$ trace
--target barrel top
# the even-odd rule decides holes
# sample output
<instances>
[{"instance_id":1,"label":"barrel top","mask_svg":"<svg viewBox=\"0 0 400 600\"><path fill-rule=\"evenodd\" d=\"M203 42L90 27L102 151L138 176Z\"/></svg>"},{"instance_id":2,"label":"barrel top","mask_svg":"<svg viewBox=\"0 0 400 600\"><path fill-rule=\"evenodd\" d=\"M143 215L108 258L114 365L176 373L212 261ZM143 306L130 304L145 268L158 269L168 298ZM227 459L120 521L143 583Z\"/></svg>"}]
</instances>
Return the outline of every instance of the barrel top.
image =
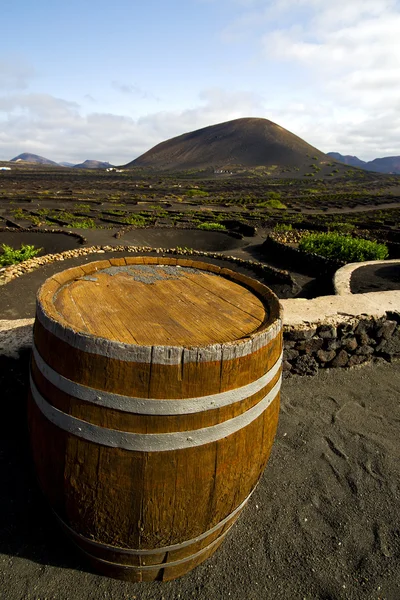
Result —
<instances>
[{"instance_id":1,"label":"barrel top","mask_svg":"<svg viewBox=\"0 0 400 600\"><path fill-rule=\"evenodd\" d=\"M252 280L228 270L204 263L189 260L158 257L134 257L99 261L64 271L48 279L38 292L38 302L47 315L69 329L84 334L124 343L145 346L206 346L212 344L224 344L252 336L269 321L271 311L268 302L268 288Z\"/></svg>"}]
</instances>

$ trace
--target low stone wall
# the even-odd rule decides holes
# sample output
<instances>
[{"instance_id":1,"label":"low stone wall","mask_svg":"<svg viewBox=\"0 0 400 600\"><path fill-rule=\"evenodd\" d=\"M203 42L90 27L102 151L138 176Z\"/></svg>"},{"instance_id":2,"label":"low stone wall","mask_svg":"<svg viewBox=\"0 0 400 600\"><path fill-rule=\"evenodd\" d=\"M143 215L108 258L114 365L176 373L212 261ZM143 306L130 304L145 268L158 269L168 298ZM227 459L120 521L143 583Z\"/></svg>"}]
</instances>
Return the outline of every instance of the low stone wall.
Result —
<instances>
[{"instance_id":1,"label":"low stone wall","mask_svg":"<svg viewBox=\"0 0 400 600\"><path fill-rule=\"evenodd\" d=\"M352 367L366 363L376 358L380 358L389 361L400 356L400 312L389 312L379 318L368 317L351 319L334 325L330 324L322 324L318 326L305 328L297 328L285 325L284 332L283 376L287 378L294 374L301 375L314 375L322 368L337 368Z\"/></svg>"}]
</instances>

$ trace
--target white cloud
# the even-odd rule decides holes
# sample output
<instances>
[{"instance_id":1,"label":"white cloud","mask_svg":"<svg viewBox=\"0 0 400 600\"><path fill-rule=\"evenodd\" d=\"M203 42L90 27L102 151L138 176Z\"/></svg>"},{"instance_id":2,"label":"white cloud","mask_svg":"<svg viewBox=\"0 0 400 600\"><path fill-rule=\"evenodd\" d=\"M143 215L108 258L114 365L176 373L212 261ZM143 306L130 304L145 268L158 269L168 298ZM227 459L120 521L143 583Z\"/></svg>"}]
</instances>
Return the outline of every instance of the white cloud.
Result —
<instances>
[{"instance_id":1,"label":"white cloud","mask_svg":"<svg viewBox=\"0 0 400 600\"><path fill-rule=\"evenodd\" d=\"M257 44L266 70L281 66L280 77L294 84L288 87L287 99L282 96L281 124L290 130L292 124L299 135L324 150L344 150L353 154L356 150L370 158L380 155L389 149L396 154L400 154L400 45L399 41L400 23L400 0L337 0L333 3L325 0L277 0L265 3L244 0L242 13L222 32L225 40L234 43L241 43L245 37ZM293 107L293 96L301 103L302 94L306 107L311 103L315 109L326 108L326 114L320 117L315 116L315 127L312 126L312 111L296 112ZM275 109L271 114L279 114Z\"/></svg>"},{"instance_id":2,"label":"white cloud","mask_svg":"<svg viewBox=\"0 0 400 600\"><path fill-rule=\"evenodd\" d=\"M162 111L146 115L135 120L129 116L106 113L92 113L83 115L78 104L44 94L31 94L0 97L0 119L3 112L0 140L0 158L7 160L22 152L30 152L37 153L56 161L80 162L88 158L108 161L115 164L122 164L130 161L156 144L167 139L198 128L244 116L259 116L263 108L263 99L254 94L243 92L230 93L214 88L201 93L197 107L181 111Z\"/></svg>"},{"instance_id":3,"label":"white cloud","mask_svg":"<svg viewBox=\"0 0 400 600\"><path fill-rule=\"evenodd\" d=\"M10 114L17 113L21 111L36 117L48 119L54 119L66 117L79 110L79 105L75 102L68 101L60 98L57 98L49 94L39 94L31 93L29 94L21 94L9 95L0 97L0 111L6 112Z\"/></svg>"}]
</instances>

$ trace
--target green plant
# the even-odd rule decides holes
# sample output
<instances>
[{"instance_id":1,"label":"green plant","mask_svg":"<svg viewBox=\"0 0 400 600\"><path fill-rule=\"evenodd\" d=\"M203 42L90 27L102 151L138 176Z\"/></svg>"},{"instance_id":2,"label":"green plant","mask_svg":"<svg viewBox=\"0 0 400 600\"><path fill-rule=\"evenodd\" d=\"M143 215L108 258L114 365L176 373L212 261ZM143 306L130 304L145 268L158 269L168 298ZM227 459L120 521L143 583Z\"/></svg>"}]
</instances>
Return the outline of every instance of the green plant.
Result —
<instances>
[{"instance_id":1,"label":"green plant","mask_svg":"<svg viewBox=\"0 0 400 600\"><path fill-rule=\"evenodd\" d=\"M35 225L37 226L41 226L43 224L49 224L49 220L48 222L45 218L40 217L36 215L33 215L19 208L18 209L14 209L11 211L13 215L16 219L23 219L31 222ZM40 210L39 213L41 212Z\"/></svg>"},{"instance_id":2,"label":"green plant","mask_svg":"<svg viewBox=\"0 0 400 600\"><path fill-rule=\"evenodd\" d=\"M328 224L329 231L334 231L342 234L348 234L352 233L355 229L355 225L351 223L341 222L332 222Z\"/></svg>"},{"instance_id":3,"label":"green plant","mask_svg":"<svg viewBox=\"0 0 400 600\"><path fill-rule=\"evenodd\" d=\"M127 224L136 226L137 227L144 227L146 224L146 219L143 215L133 214L123 219L123 222Z\"/></svg>"},{"instance_id":4,"label":"green plant","mask_svg":"<svg viewBox=\"0 0 400 600\"><path fill-rule=\"evenodd\" d=\"M202 197L210 195L206 191L194 188L195 189L191 189L187 190L184 192L186 196L191 197Z\"/></svg>"},{"instance_id":5,"label":"green plant","mask_svg":"<svg viewBox=\"0 0 400 600\"><path fill-rule=\"evenodd\" d=\"M21 245L21 249L13 249L12 247L2 243L2 248L3 254L0 255L0 266L5 266L19 263L34 257L41 252L42 248L36 248L32 245Z\"/></svg>"},{"instance_id":6,"label":"green plant","mask_svg":"<svg viewBox=\"0 0 400 600\"><path fill-rule=\"evenodd\" d=\"M26 214L21 208L11 209L11 214L17 219L22 219L26 218Z\"/></svg>"},{"instance_id":7,"label":"green plant","mask_svg":"<svg viewBox=\"0 0 400 600\"><path fill-rule=\"evenodd\" d=\"M178 253L183 253L181 254L188 253L193 253L193 248L185 246L181 247L182 246L177 246L176 249Z\"/></svg>"},{"instance_id":8,"label":"green plant","mask_svg":"<svg viewBox=\"0 0 400 600\"><path fill-rule=\"evenodd\" d=\"M91 229L96 228L96 224L94 220L90 218L76 218L72 220L71 220L69 224L70 227L80 229Z\"/></svg>"},{"instance_id":9,"label":"green plant","mask_svg":"<svg viewBox=\"0 0 400 600\"><path fill-rule=\"evenodd\" d=\"M257 208L266 208L281 209L285 209L287 208L285 204L283 204L280 200L276 199L271 199L263 202L257 203Z\"/></svg>"},{"instance_id":10,"label":"green plant","mask_svg":"<svg viewBox=\"0 0 400 600\"><path fill-rule=\"evenodd\" d=\"M337 233L331 232L329 233L322 233L306 235L301 240L299 244L299 248L304 251L333 259L340 260L344 262L358 262L370 260L384 260L388 255L388 250L386 245L359 238L354 238L348 235L341 235Z\"/></svg>"},{"instance_id":11,"label":"green plant","mask_svg":"<svg viewBox=\"0 0 400 600\"><path fill-rule=\"evenodd\" d=\"M226 227L223 225L219 223L212 222L210 223L205 222L198 225L197 224L197 229L212 231L216 230L219 231L225 231Z\"/></svg>"},{"instance_id":12,"label":"green plant","mask_svg":"<svg viewBox=\"0 0 400 600\"><path fill-rule=\"evenodd\" d=\"M287 224L288 223L279 223L274 226L274 231L281 232L292 231L293 228L291 223Z\"/></svg>"},{"instance_id":13,"label":"green plant","mask_svg":"<svg viewBox=\"0 0 400 600\"><path fill-rule=\"evenodd\" d=\"M273 191L269 191L266 193L266 197L270 200L277 200L281 199L281 193L279 192Z\"/></svg>"}]
</instances>

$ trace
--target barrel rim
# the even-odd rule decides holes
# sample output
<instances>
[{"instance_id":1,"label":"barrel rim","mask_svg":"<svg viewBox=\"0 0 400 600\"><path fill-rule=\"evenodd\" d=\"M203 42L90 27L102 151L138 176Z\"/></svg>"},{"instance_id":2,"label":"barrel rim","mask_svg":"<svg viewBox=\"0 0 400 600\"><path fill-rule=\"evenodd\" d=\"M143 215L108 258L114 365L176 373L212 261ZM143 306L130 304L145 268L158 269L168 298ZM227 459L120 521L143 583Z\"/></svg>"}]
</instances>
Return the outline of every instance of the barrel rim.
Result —
<instances>
[{"instance_id":1,"label":"barrel rim","mask_svg":"<svg viewBox=\"0 0 400 600\"><path fill-rule=\"evenodd\" d=\"M220 267L201 261L181 258L159 257L151 257L144 255L96 261L67 269L48 278L38 290L36 300L36 317L44 327L56 336L70 343L73 338L79 338L80 346L84 346L87 351L97 353L91 347L94 341L99 344L103 343L109 348L119 351L123 349L131 355L130 360L135 360L134 356L142 357L151 355L155 358L155 362L174 364L181 361L177 356L181 355L183 349L187 351L205 355L201 360L218 360L223 355L226 359L231 353L233 358L242 356L265 346L282 328L282 307L278 298L270 288L258 281L247 276L229 269ZM51 301L59 288L77 277L87 276L100 269L104 269L113 266L123 266L132 264L158 264L194 268L215 273L249 289L263 304L266 310L266 316L263 322L255 331L233 341L197 346L165 346L131 344L75 330L56 310ZM165 358L157 360L159 354Z\"/></svg>"}]
</instances>

